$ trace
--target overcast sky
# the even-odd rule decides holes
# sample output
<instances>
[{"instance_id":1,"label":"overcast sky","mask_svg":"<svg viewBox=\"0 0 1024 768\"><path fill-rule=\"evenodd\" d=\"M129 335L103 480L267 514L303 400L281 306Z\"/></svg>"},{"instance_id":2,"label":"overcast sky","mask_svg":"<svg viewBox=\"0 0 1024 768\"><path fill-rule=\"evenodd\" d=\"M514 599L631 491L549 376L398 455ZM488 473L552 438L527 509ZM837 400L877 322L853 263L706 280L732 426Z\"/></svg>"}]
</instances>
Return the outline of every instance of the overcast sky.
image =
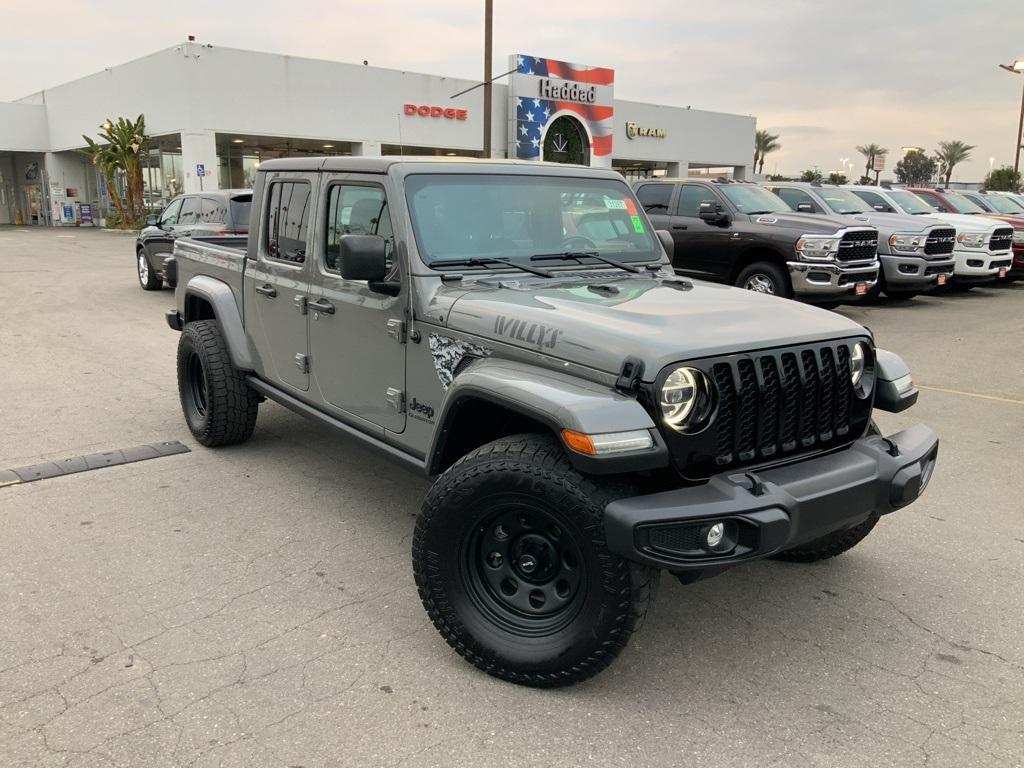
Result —
<instances>
[{"instance_id":1,"label":"overcast sky","mask_svg":"<svg viewBox=\"0 0 1024 768\"><path fill-rule=\"evenodd\" d=\"M991 156L997 166L1010 163L1024 77L999 70L996 65L1024 55L1024 10L1020 0L977 0L973 2L901 0L845 2L788 0L709 2L650 0L557 0L532 4L495 0L495 73L503 72L506 53L521 52L616 69L615 93L620 98L753 115L759 126L780 134L781 150L769 156L764 172L796 173L813 165L826 172L838 168L842 156L864 167L855 145L874 142L890 149L890 168L906 144L934 148L939 140L961 139L977 146L971 162L957 168L955 180L979 180L988 170ZM337 60L471 78L482 74L482 0L390 0L383 2L336 0L290 0L283 2L220 0L157 2L50 0L43 6L13 0L0 0L0 15L8 32L0 49L0 100L10 100L173 45L193 33L202 43Z\"/></svg>"}]
</instances>

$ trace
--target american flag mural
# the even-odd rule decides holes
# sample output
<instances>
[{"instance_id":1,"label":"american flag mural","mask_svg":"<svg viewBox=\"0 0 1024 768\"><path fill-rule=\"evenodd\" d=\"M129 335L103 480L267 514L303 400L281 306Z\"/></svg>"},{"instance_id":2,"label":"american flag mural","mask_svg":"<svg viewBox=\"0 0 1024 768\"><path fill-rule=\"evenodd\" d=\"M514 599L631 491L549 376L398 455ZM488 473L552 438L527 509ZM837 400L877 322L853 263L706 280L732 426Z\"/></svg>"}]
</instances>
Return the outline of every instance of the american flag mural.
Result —
<instances>
[{"instance_id":1,"label":"american flag mural","mask_svg":"<svg viewBox=\"0 0 1024 768\"><path fill-rule=\"evenodd\" d=\"M515 157L522 159L540 159L542 154L544 129L554 114L565 112L574 113L587 128L592 138L590 153L598 157L611 155L613 135L613 108L610 104L584 103L577 101L515 95ZM514 62L516 74L549 79L557 84L572 83L599 86L614 86L614 69L577 65L548 58L517 55Z\"/></svg>"}]
</instances>

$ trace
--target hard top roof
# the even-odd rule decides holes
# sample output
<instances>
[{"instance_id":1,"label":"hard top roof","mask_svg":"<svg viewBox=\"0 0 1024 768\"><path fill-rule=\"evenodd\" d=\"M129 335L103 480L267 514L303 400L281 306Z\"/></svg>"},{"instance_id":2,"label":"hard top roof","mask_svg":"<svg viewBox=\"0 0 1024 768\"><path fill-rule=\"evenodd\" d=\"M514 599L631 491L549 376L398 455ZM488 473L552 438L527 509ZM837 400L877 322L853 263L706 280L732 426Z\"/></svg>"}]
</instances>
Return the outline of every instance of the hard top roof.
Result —
<instances>
[{"instance_id":1,"label":"hard top roof","mask_svg":"<svg viewBox=\"0 0 1024 768\"><path fill-rule=\"evenodd\" d=\"M259 171L264 172L296 171L309 172L325 171L387 174L394 169L408 173L443 172L487 172L524 175L590 175L599 177L621 179L618 173L609 169L596 168L578 165L516 160L439 157L371 156L317 156L313 157L279 158L260 163Z\"/></svg>"}]
</instances>

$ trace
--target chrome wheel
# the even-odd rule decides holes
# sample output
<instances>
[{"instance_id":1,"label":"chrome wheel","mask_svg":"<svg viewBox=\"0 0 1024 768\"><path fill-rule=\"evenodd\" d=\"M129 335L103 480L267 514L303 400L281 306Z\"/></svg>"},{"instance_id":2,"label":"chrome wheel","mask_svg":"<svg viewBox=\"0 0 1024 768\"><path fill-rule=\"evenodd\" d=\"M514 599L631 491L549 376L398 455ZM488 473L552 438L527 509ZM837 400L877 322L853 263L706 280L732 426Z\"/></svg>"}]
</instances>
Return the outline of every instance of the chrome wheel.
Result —
<instances>
[{"instance_id":1,"label":"chrome wheel","mask_svg":"<svg viewBox=\"0 0 1024 768\"><path fill-rule=\"evenodd\" d=\"M774 295L776 292L776 287L774 282L770 276L756 272L748 277L743 286L746 290Z\"/></svg>"},{"instance_id":2,"label":"chrome wheel","mask_svg":"<svg viewBox=\"0 0 1024 768\"><path fill-rule=\"evenodd\" d=\"M140 252L137 257L138 261L138 275L140 283L144 286L147 286L149 279L149 270L148 263L144 254Z\"/></svg>"}]
</instances>

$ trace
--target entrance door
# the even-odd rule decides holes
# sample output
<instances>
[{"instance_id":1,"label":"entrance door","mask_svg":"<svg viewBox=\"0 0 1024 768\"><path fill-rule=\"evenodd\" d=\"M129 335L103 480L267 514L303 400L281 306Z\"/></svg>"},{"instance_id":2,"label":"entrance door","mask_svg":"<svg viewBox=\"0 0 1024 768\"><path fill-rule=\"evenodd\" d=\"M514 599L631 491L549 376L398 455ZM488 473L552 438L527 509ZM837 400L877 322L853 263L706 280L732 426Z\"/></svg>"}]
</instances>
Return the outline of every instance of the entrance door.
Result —
<instances>
[{"instance_id":1,"label":"entrance door","mask_svg":"<svg viewBox=\"0 0 1024 768\"><path fill-rule=\"evenodd\" d=\"M307 314L311 225L317 174L282 174L271 177L261 201L262 211L256 263L248 262L245 273L244 298L247 321L257 353L257 370L262 376L284 388L307 391L309 387L309 356Z\"/></svg>"},{"instance_id":2,"label":"entrance door","mask_svg":"<svg viewBox=\"0 0 1024 768\"><path fill-rule=\"evenodd\" d=\"M41 189L39 185L35 184L31 184L24 187L25 201L25 224L41 225L46 223L42 208L43 202Z\"/></svg>"},{"instance_id":3,"label":"entrance door","mask_svg":"<svg viewBox=\"0 0 1024 768\"><path fill-rule=\"evenodd\" d=\"M392 432L402 432L405 427L404 391L405 387L405 346L402 330L408 291L392 296L371 291L366 281L345 280L341 277L338 263L339 239L346 234L375 235L383 238L392 264L390 279L399 279L399 270L394 258L394 237L386 193L378 181L353 175L327 180L322 200L325 209L319 220L325 221L324 247L319 254L311 290L309 328L315 382L324 400L331 405Z\"/></svg>"},{"instance_id":4,"label":"entrance door","mask_svg":"<svg viewBox=\"0 0 1024 768\"><path fill-rule=\"evenodd\" d=\"M586 133L579 121L567 115L562 115L554 120L546 130L543 146L543 161L585 165L589 165L589 144Z\"/></svg>"}]
</instances>

